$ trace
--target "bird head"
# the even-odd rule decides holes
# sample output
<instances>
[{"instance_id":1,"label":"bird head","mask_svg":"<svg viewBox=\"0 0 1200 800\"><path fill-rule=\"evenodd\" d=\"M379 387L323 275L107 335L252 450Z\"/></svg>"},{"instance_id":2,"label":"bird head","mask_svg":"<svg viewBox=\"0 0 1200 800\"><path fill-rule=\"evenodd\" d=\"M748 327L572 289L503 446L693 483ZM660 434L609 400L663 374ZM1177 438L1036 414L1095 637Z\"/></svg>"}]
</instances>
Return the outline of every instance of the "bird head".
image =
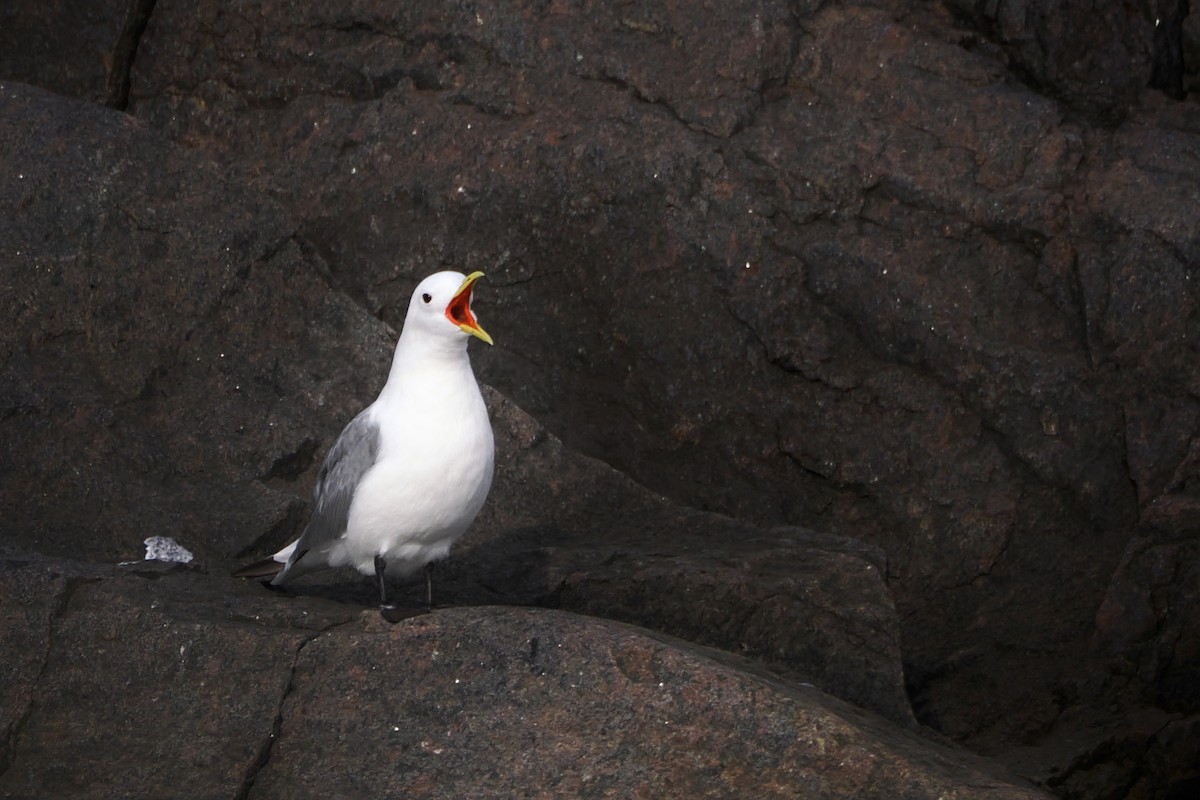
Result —
<instances>
[{"instance_id":1,"label":"bird head","mask_svg":"<svg viewBox=\"0 0 1200 800\"><path fill-rule=\"evenodd\" d=\"M420 282L413 293L405 322L405 329L415 326L432 333L451 336L466 335L474 336L492 345L493 339L479 324L471 309L472 290L474 283L485 274L477 271L467 275L453 271L443 271L431 275Z\"/></svg>"}]
</instances>

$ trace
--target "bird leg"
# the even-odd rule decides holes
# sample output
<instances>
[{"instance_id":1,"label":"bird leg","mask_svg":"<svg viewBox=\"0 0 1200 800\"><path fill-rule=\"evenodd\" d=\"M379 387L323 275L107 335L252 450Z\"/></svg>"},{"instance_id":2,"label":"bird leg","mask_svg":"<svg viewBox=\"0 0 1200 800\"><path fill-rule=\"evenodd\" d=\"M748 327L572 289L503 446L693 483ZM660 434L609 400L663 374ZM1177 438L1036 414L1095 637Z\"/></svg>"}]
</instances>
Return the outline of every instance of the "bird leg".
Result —
<instances>
[{"instance_id":1,"label":"bird leg","mask_svg":"<svg viewBox=\"0 0 1200 800\"><path fill-rule=\"evenodd\" d=\"M426 563L424 570L424 574L426 579L427 589L427 600L426 605L428 610L433 610L432 591L432 576L434 569L434 562L431 561Z\"/></svg>"},{"instance_id":2,"label":"bird leg","mask_svg":"<svg viewBox=\"0 0 1200 800\"><path fill-rule=\"evenodd\" d=\"M380 613L384 620L390 623L396 623L402 620L427 612L432 609L432 592L430 575L431 571L429 564L426 568L427 588L427 599L430 605L423 611L410 608L406 609L387 602L387 593L385 577L386 563L382 556L376 555L374 561L376 578L380 593Z\"/></svg>"},{"instance_id":3,"label":"bird leg","mask_svg":"<svg viewBox=\"0 0 1200 800\"><path fill-rule=\"evenodd\" d=\"M374 559L375 574L380 595L380 603L381 607L387 607L387 590L385 577L386 563L381 555L376 555Z\"/></svg>"}]
</instances>

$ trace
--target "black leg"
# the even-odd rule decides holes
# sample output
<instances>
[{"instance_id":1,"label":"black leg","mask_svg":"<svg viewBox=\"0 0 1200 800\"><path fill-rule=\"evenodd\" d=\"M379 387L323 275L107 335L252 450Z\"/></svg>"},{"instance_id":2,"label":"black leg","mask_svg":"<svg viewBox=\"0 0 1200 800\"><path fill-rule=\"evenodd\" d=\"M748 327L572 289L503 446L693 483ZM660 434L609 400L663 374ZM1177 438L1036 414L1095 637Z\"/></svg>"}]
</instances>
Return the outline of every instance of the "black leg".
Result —
<instances>
[{"instance_id":1,"label":"black leg","mask_svg":"<svg viewBox=\"0 0 1200 800\"><path fill-rule=\"evenodd\" d=\"M432 610L433 606L432 595L432 576L434 569L434 562L430 561L425 565L424 570L427 586L427 600L426 605L429 610Z\"/></svg>"},{"instance_id":2,"label":"black leg","mask_svg":"<svg viewBox=\"0 0 1200 800\"><path fill-rule=\"evenodd\" d=\"M380 614L388 623L394 623L424 613L432 608L432 585L431 580L432 564L428 564L425 571L427 583L427 601L429 605L425 611L417 610L411 608L407 609L388 603L385 577L386 563L382 557L377 555L374 560L377 581L380 593Z\"/></svg>"},{"instance_id":3,"label":"black leg","mask_svg":"<svg viewBox=\"0 0 1200 800\"><path fill-rule=\"evenodd\" d=\"M380 602L381 606L387 606L387 591L385 575L386 567L386 563L382 556L376 555L374 559L375 573L380 596Z\"/></svg>"}]
</instances>

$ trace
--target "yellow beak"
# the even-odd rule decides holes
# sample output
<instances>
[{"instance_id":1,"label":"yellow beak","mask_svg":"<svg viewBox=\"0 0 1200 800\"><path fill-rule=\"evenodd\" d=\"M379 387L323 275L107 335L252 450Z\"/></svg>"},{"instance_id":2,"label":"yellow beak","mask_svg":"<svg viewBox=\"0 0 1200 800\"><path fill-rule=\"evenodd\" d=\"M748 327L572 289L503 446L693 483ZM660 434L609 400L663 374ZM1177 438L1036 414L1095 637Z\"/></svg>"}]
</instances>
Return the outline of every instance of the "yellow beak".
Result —
<instances>
[{"instance_id":1,"label":"yellow beak","mask_svg":"<svg viewBox=\"0 0 1200 800\"><path fill-rule=\"evenodd\" d=\"M472 288L475 282L484 276L484 272L476 271L467 276L448 305L445 313L448 319L465 332L477 337L490 345L494 344L492 338L479 324L472 312L470 307Z\"/></svg>"}]
</instances>

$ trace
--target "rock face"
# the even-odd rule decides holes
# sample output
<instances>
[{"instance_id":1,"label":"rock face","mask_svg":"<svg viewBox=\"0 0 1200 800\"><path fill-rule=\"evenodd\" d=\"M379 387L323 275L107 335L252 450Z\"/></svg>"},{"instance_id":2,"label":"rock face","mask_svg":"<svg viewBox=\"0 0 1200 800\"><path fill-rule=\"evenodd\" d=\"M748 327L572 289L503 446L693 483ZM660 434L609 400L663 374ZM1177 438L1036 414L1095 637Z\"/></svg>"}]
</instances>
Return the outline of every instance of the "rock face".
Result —
<instances>
[{"instance_id":1,"label":"rock face","mask_svg":"<svg viewBox=\"0 0 1200 800\"><path fill-rule=\"evenodd\" d=\"M1190 785L1196 761L1197 443L1200 402L1195 264L1200 260L1200 111L1146 89L1165 53L1150 5L1100 3L1074 25L1070 4L675 2L599 8L533 4L291 4L193 2L155 5L139 37L142 4L99 6L86 25L48 11L10 13L2 73L129 109L124 118L5 85L3 215L6 308L3 484L14 546L45 554L113 561L131 558L145 534L178 534L212 566L280 544L303 523L305 491L331 434L371 396L414 279L442 265L486 270L480 310L500 346L475 356L505 435L496 503L444 574L448 592L465 602L537 603L613 617L753 657L906 724L895 653L901 652L917 719L1071 796L1158 796ZM555 436L682 505L665 502L595 462L565 454ZM49 41L79 43L43 69Z\"/></svg>"},{"instance_id":2,"label":"rock face","mask_svg":"<svg viewBox=\"0 0 1200 800\"><path fill-rule=\"evenodd\" d=\"M221 181L212 165L177 149L130 118L83 106L71 110L26 87L4 85L0 125L6 149L0 235L9 243L1 276L5 317L15 322L2 330L5 496L20 499L20 512L6 520L7 542L50 554L120 560L137 556L143 537L162 534L191 540L204 556L229 555L251 546L261 532L294 524L302 509L296 497L271 487L306 469L315 455L305 418L327 403L342 418L352 411L371 377L353 369L369 353L382 360L393 344L391 331L366 317L347 299L326 290L314 257L281 211L262 196ZM344 336L319 335L314 320Z\"/></svg>"},{"instance_id":3,"label":"rock face","mask_svg":"<svg viewBox=\"0 0 1200 800\"><path fill-rule=\"evenodd\" d=\"M308 253L281 210L252 191L240 191L204 161L118 115L13 83L0 88L8 163L22 166L9 188L6 240L14 244L5 271L10 317L20 322L6 333L3 494L12 501L3 547L14 555L0 566L6 677L0 783L4 796L164 797L183 784L204 795L298 794L311 780L272 756L299 647L371 606L371 583L334 573L298 586L299 597L278 598L255 584L222 578L245 550L273 550L298 532L303 504L298 493L336 419L348 417L384 376L394 334L323 282L320 257ZM917 727L903 687L898 624L878 547L798 528L772 530L668 502L600 463L573 453L503 396L488 388L500 456L492 503L437 580L439 595L455 604L541 604L615 617L749 656L791 681L814 684L891 720L890 725L845 708L847 736L866 736L873 757L896 746L898 759L936 757L946 763L913 784L928 793L975 781L967 754L940 750L901 731ZM643 762L608 764L610 750L571 750L580 731L549 731L545 740L565 761L536 763L561 775L565 764L594 758L602 795L668 784L671 775L648 776ZM147 533L174 536L198 556L197 569L173 570L139 561ZM750 689L728 703L744 724L791 725L783 709L755 708ZM749 754L728 778L715 766L693 778L716 794L745 785L740 771L769 767ZM789 777L799 757L791 751L771 756L778 792L790 792L812 780ZM453 768L419 795L448 796L481 777ZM626 744L638 753L685 750L670 736L656 741L648 728ZM604 713L628 714L633 705L607 710L611 697L595 696L594 736L606 748ZM719 728L688 752L713 759L733 730ZM415 765L398 771L391 761L376 777L359 770L357 780L409 783ZM624 637L661 659L679 648L629 631ZM716 721L704 704L673 720L702 728ZM322 656L324 668L357 672L359 662L335 664L341 645ZM493 771L515 756L503 748L476 764ZM148 158L158 172L142 185L133 157ZM1030 796L1000 776L993 781L998 795ZM882 796L898 786L881 773L867 783ZM441 635L461 642L471 635L455 623ZM571 642L575 625L542 627ZM295 747L324 746L303 732ZM586 675L595 668L571 661L571 669ZM498 612L479 612L490 629Z\"/></svg>"}]
</instances>

